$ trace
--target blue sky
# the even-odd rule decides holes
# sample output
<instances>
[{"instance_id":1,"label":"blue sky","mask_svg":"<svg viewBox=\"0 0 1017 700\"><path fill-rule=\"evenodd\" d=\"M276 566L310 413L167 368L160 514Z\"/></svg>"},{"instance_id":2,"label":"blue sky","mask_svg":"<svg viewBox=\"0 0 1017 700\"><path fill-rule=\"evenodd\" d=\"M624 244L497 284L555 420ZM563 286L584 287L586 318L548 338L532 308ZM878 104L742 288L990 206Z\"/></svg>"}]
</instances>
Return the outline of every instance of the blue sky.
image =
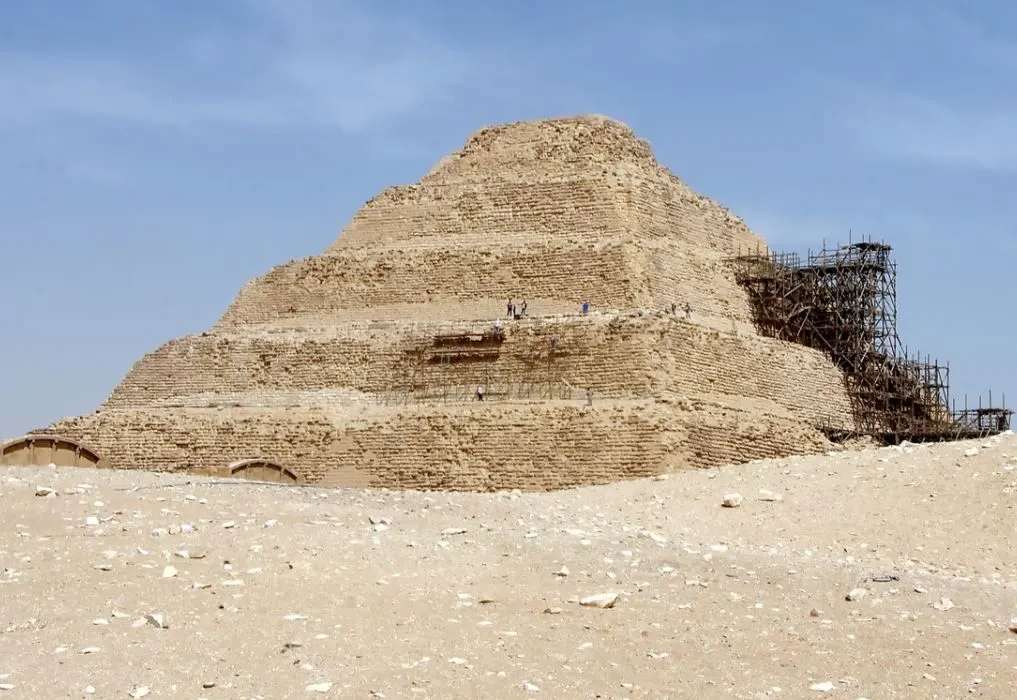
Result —
<instances>
[{"instance_id":1,"label":"blue sky","mask_svg":"<svg viewBox=\"0 0 1017 700\"><path fill-rule=\"evenodd\" d=\"M798 249L862 232L886 239L897 249L901 335L911 346L951 362L954 394L1017 391L1011 278L1017 246L1017 5L999 1L859 0L850 3L778 0L578 2L486 1L166 0L37 0L0 3L0 382L0 437L94 409L140 356L173 337L204 330L217 319L244 282L281 262L323 251L362 203L388 185L414 181L482 124L594 112L622 119L651 142L659 159L694 188L730 207L776 247Z\"/></svg>"}]
</instances>

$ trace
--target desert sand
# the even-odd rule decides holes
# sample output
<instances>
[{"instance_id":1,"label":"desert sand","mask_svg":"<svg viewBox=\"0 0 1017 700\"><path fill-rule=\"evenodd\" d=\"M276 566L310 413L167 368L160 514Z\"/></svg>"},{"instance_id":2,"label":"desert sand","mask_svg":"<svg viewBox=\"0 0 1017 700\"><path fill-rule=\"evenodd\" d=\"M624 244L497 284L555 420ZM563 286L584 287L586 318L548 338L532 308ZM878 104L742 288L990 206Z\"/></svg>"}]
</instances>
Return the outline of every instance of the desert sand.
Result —
<instances>
[{"instance_id":1,"label":"desert sand","mask_svg":"<svg viewBox=\"0 0 1017 700\"><path fill-rule=\"evenodd\" d=\"M0 698L330 698L1013 698L1017 692L1017 468L1017 439L1009 434L983 441L853 451L674 473L663 477L546 493L432 493L283 486L133 471L2 467ZM600 594L614 607L583 606L579 599ZM721 506L735 492L743 497L739 507Z\"/></svg>"}]
</instances>

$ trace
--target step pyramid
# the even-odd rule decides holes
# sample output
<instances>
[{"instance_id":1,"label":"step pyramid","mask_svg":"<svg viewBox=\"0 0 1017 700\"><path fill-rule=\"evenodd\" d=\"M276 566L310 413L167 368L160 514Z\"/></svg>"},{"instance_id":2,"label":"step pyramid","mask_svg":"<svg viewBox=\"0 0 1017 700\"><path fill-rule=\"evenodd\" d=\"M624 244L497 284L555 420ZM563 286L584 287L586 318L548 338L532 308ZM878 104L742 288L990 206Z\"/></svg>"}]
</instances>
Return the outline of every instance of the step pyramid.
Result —
<instances>
[{"instance_id":1,"label":"step pyramid","mask_svg":"<svg viewBox=\"0 0 1017 700\"><path fill-rule=\"evenodd\" d=\"M649 144L620 122L597 115L496 125L481 129L415 184L388 188L363 206L324 253L281 265L245 285L219 321L207 332L170 341L138 361L95 414L60 420L43 431L87 442L109 467L220 473L235 461L257 459L280 465L303 481L326 485L468 490L559 488L828 449L830 444L815 426L830 417L851 421L843 374L820 351L758 335L746 292L736 281L730 260L741 251L767 248L764 241L724 207L696 193L656 161Z\"/></svg>"}]
</instances>

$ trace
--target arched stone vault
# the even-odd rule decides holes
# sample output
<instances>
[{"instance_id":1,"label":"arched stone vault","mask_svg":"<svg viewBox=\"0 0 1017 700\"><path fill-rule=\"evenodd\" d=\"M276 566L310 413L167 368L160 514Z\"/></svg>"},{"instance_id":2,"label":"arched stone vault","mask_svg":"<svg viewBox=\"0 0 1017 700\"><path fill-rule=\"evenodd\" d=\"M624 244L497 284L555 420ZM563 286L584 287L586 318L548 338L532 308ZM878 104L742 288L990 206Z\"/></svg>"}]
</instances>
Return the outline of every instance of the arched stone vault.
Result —
<instances>
[{"instance_id":1,"label":"arched stone vault","mask_svg":"<svg viewBox=\"0 0 1017 700\"><path fill-rule=\"evenodd\" d=\"M285 483L300 484L304 481L300 474L282 465L268 460L257 458L235 461L227 467L227 477L277 483Z\"/></svg>"},{"instance_id":2,"label":"arched stone vault","mask_svg":"<svg viewBox=\"0 0 1017 700\"><path fill-rule=\"evenodd\" d=\"M0 465L44 466L53 465L57 466L98 467L102 466L102 461L98 453L86 444L70 438L48 434L31 434L9 440L0 445Z\"/></svg>"}]
</instances>

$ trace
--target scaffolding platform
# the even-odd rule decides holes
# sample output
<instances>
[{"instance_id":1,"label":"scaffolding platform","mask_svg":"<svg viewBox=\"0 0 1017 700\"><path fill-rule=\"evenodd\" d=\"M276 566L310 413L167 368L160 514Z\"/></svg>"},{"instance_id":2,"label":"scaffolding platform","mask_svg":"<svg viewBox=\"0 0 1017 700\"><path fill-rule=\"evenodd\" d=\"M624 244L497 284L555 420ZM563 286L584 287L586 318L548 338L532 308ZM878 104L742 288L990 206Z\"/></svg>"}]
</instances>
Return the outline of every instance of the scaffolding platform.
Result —
<instances>
[{"instance_id":1,"label":"scaffolding platform","mask_svg":"<svg viewBox=\"0 0 1017 700\"><path fill-rule=\"evenodd\" d=\"M849 431L831 426L818 426L839 439L867 435L889 443L911 440L977 437L1009 430L1010 412L1003 408L980 408L983 414L950 411L949 365L910 352L902 344L897 333L896 266L890 245L870 239L809 253L803 259L799 254L756 250L754 254L740 254L731 260L737 282L749 293L754 322L760 334L822 350L845 374L854 427Z\"/></svg>"}]
</instances>

